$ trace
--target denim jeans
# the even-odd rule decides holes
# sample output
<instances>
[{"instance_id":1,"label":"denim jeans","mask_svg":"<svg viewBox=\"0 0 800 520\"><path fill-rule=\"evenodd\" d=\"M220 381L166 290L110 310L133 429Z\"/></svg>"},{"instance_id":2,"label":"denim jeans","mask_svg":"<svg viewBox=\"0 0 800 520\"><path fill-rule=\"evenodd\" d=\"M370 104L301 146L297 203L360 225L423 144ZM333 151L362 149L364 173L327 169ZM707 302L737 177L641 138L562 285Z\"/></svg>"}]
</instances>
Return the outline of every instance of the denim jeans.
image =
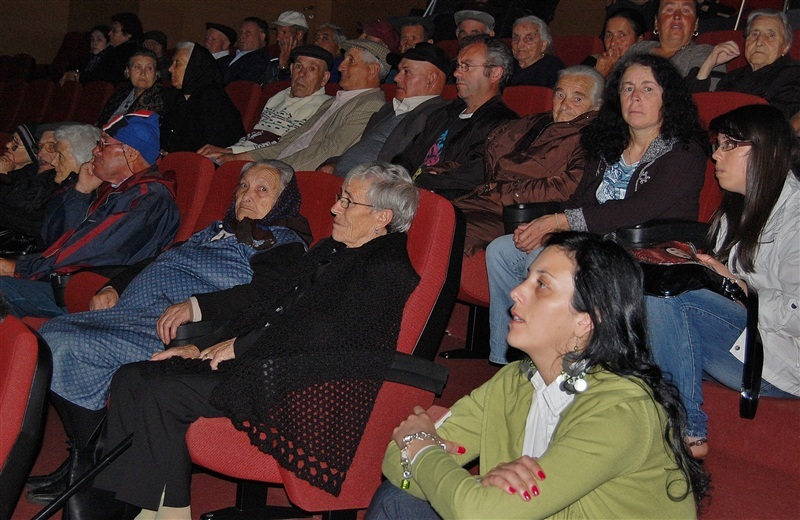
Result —
<instances>
[{"instance_id":1,"label":"denim jeans","mask_svg":"<svg viewBox=\"0 0 800 520\"><path fill-rule=\"evenodd\" d=\"M678 388L687 413L688 423L685 437L707 437L707 417L701 408L703 402L702 381L704 375L730 388L740 389L743 365L730 351L746 325L746 310L743 306L709 290L698 290L684 293L673 298L661 298L649 296L645 298L650 345L656 362ZM763 381L760 395L776 397L791 397L791 395Z\"/></svg>"},{"instance_id":2,"label":"denim jeans","mask_svg":"<svg viewBox=\"0 0 800 520\"><path fill-rule=\"evenodd\" d=\"M35 281L15 278L3 275L0 279L0 293L9 305L13 315L20 318L25 316L44 317L50 318L68 313L66 309L56 304L51 285L49 281Z\"/></svg>"},{"instance_id":3,"label":"denim jeans","mask_svg":"<svg viewBox=\"0 0 800 520\"><path fill-rule=\"evenodd\" d=\"M420 499L395 486L390 481L385 481L376 491L363 520L440 520L441 518L431 506L429 502Z\"/></svg>"},{"instance_id":4,"label":"denim jeans","mask_svg":"<svg viewBox=\"0 0 800 520\"><path fill-rule=\"evenodd\" d=\"M509 292L526 279L529 267L540 253L543 248L538 248L529 253L522 252L516 248L513 239L513 235L504 235L491 242L486 251L486 260L488 276L490 297L489 315L490 325L490 362L501 364L508 364L506 356L509 346L507 342L508 327L510 319L509 310L513 303Z\"/></svg>"}]
</instances>

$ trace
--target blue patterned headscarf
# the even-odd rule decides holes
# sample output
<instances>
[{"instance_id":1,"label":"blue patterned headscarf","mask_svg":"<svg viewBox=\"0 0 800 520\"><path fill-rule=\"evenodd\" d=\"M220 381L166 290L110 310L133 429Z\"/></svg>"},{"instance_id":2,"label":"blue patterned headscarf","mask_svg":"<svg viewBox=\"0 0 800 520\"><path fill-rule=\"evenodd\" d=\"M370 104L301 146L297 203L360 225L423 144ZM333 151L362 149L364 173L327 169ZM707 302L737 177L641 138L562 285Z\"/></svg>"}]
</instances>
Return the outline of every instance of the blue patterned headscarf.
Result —
<instances>
[{"instance_id":1,"label":"blue patterned headscarf","mask_svg":"<svg viewBox=\"0 0 800 520\"><path fill-rule=\"evenodd\" d=\"M301 197L296 179L294 175L288 184L281 193L269 213L260 220L251 219L246 217L240 221L236 219L235 210L235 199L228 209L223 220L223 228L236 236L239 241L259 250L268 249L277 243L271 227L285 227L290 229L302 238L306 244L310 244L312 237L310 228L307 221L300 213L300 207Z\"/></svg>"}]
</instances>

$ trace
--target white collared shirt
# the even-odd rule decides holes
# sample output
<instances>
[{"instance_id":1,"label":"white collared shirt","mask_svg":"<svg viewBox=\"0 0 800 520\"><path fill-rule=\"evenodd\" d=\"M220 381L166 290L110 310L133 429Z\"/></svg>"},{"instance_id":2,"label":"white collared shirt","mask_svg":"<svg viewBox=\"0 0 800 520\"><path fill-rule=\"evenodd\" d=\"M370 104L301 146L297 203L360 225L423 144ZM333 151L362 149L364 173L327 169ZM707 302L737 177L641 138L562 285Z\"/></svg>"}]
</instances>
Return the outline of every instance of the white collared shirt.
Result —
<instances>
[{"instance_id":1,"label":"white collared shirt","mask_svg":"<svg viewBox=\"0 0 800 520\"><path fill-rule=\"evenodd\" d=\"M392 101L395 115L398 116L404 113L412 111L423 103L439 96L433 95L428 96L420 96L406 97L402 102L395 98Z\"/></svg>"},{"instance_id":2,"label":"white collared shirt","mask_svg":"<svg viewBox=\"0 0 800 520\"><path fill-rule=\"evenodd\" d=\"M216 59L219 59L228 56L230 53L230 51L226 49L227 50L223 50L213 53L212 52L212 56Z\"/></svg>"},{"instance_id":3,"label":"white collared shirt","mask_svg":"<svg viewBox=\"0 0 800 520\"><path fill-rule=\"evenodd\" d=\"M540 457L546 450L560 419L560 415L572 402L575 396L564 391L560 387L560 377L553 381L550 385L546 385L537 369L530 380L534 388L534 394L527 419L522 454L534 457Z\"/></svg>"},{"instance_id":4,"label":"white collared shirt","mask_svg":"<svg viewBox=\"0 0 800 520\"><path fill-rule=\"evenodd\" d=\"M229 65L233 64L235 62L240 58L246 54L254 51L250 50L248 51L244 51L237 49L234 57L231 61Z\"/></svg>"}]
</instances>

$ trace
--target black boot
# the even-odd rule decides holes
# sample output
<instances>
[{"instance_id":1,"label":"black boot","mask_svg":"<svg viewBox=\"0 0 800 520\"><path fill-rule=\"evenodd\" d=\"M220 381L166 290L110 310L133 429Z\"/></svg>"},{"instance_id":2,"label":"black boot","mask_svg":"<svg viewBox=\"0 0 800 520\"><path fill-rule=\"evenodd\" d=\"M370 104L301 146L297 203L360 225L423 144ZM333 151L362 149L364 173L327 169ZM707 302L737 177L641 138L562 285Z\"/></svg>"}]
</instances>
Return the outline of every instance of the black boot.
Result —
<instances>
[{"instance_id":1,"label":"black boot","mask_svg":"<svg viewBox=\"0 0 800 520\"><path fill-rule=\"evenodd\" d=\"M69 455L56 470L47 475L32 476L27 479L26 485L29 489L34 490L46 486L48 486L58 481L62 480L66 483L66 477L69 471Z\"/></svg>"}]
</instances>

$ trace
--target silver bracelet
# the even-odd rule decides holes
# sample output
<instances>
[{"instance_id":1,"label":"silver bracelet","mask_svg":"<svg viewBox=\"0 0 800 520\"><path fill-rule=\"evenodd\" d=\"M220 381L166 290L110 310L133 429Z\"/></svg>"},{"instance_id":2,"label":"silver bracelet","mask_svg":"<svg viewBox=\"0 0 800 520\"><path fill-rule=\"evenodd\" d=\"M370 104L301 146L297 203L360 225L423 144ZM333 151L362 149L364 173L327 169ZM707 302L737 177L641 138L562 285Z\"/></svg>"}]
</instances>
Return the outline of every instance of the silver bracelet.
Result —
<instances>
[{"instance_id":1,"label":"silver bracelet","mask_svg":"<svg viewBox=\"0 0 800 520\"><path fill-rule=\"evenodd\" d=\"M403 437L403 446L401 449L401 459L400 463L403 470L402 477L401 488L405 490L409 489L410 485L410 480L413 476L410 465L411 463L408 457L408 447L410 443L416 440L432 440L443 449L446 449L446 445L438 436L422 431L416 433Z\"/></svg>"}]
</instances>

